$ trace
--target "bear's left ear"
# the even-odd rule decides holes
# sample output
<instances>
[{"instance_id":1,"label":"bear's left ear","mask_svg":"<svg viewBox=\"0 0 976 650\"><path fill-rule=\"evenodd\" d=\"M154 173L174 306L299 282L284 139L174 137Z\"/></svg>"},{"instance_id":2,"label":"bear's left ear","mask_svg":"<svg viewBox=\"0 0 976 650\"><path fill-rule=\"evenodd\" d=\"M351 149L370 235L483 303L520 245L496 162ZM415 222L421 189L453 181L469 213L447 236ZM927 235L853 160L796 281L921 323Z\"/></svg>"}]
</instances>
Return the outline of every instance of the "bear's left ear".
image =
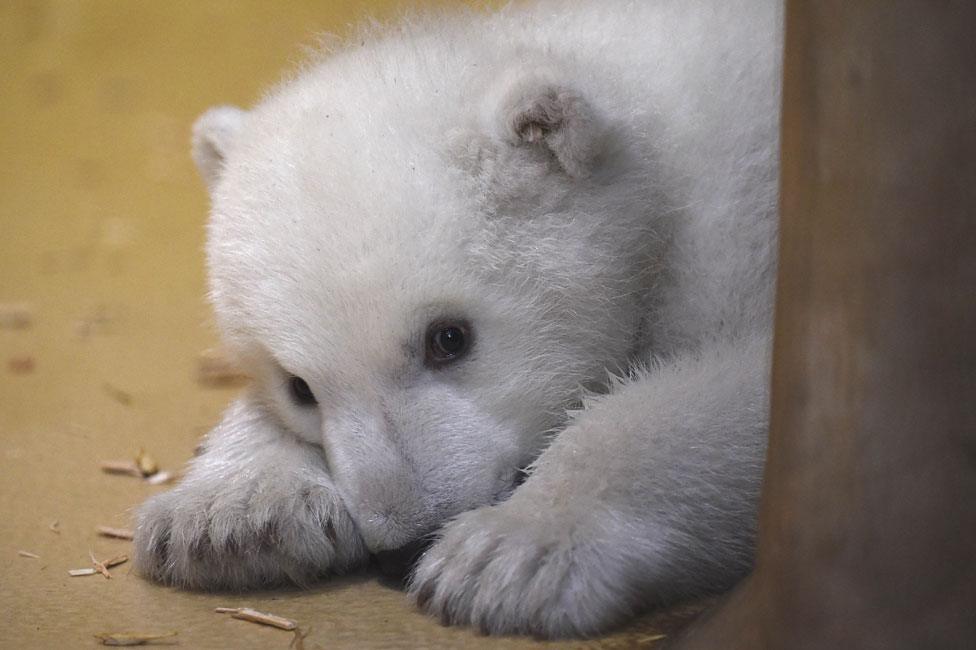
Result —
<instances>
[{"instance_id":1,"label":"bear's left ear","mask_svg":"<svg viewBox=\"0 0 976 650\"><path fill-rule=\"evenodd\" d=\"M553 71L544 69L511 70L494 89L495 101L488 104L495 113L496 127L500 127L502 138L511 145L530 147L544 147L554 156L565 173L574 178L582 178L588 175L599 152L603 129L590 104L571 87L561 82Z\"/></svg>"},{"instance_id":2,"label":"bear's left ear","mask_svg":"<svg viewBox=\"0 0 976 650\"><path fill-rule=\"evenodd\" d=\"M194 122L192 138L192 157L209 190L213 189L222 174L227 155L238 139L246 114L245 110L232 106L220 106L209 109Z\"/></svg>"}]
</instances>

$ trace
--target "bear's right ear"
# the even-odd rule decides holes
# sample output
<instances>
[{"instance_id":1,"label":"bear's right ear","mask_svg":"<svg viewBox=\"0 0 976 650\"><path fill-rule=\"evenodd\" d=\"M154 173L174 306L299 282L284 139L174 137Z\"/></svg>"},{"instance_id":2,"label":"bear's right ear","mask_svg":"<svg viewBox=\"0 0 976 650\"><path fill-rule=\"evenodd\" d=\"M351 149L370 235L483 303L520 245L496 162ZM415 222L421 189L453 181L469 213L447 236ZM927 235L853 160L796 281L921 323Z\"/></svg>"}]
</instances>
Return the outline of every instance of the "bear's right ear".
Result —
<instances>
[{"instance_id":1,"label":"bear's right ear","mask_svg":"<svg viewBox=\"0 0 976 650\"><path fill-rule=\"evenodd\" d=\"M192 157L209 190L213 189L222 174L227 155L237 141L246 114L244 110L233 106L220 106L209 109L194 122L192 137Z\"/></svg>"}]
</instances>

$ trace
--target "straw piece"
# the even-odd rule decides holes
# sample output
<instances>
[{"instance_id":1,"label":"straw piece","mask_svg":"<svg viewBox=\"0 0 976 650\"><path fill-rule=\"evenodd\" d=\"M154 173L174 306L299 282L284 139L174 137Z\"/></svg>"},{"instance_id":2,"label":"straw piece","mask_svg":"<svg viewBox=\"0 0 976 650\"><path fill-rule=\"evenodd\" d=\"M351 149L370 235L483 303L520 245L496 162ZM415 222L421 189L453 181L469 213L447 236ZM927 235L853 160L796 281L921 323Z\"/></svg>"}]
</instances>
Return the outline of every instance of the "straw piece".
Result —
<instances>
[{"instance_id":1,"label":"straw piece","mask_svg":"<svg viewBox=\"0 0 976 650\"><path fill-rule=\"evenodd\" d=\"M102 388L107 395L117 402L123 405L128 406L132 404L133 398L130 393L106 382L102 384Z\"/></svg>"},{"instance_id":2,"label":"straw piece","mask_svg":"<svg viewBox=\"0 0 976 650\"><path fill-rule=\"evenodd\" d=\"M160 471L146 478L146 482L151 485L159 485L172 482L176 477L176 473L165 470L164 471Z\"/></svg>"},{"instance_id":3,"label":"straw piece","mask_svg":"<svg viewBox=\"0 0 976 650\"><path fill-rule=\"evenodd\" d=\"M666 638L668 636L664 634L655 634L638 638L636 641L639 645L649 644L653 644Z\"/></svg>"},{"instance_id":4,"label":"straw piece","mask_svg":"<svg viewBox=\"0 0 976 650\"><path fill-rule=\"evenodd\" d=\"M112 527L108 526L100 525L95 528L97 534L101 536L119 539L132 540L134 536L134 532L130 529Z\"/></svg>"},{"instance_id":5,"label":"straw piece","mask_svg":"<svg viewBox=\"0 0 976 650\"><path fill-rule=\"evenodd\" d=\"M304 640L311 633L311 628L303 632L301 629L296 627L293 631L294 636L289 644L289 649L294 648L294 650L304 650Z\"/></svg>"},{"instance_id":6,"label":"straw piece","mask_svg":"<svg viewBox=\"0 0 976 650\"><path fill-rule=\"evenodd\" d=\"M111 574L105 564L97 560L94 555L90 549L89 555L93 566L96 571L101 574L107 579L111 579L112 578Z\"/></svg>"},{"instance_id":7,"label":"straw piece","mask_svg":"<svg viewBox=\"0 0 976 650\"><path fill-rule=\"evenodd\" d=\"M115 632L111 633L105 632L93 635L101 641L103 645L110 646L134 646L151 644L156 641L173 637L177 635L177 630L158 634L154 634L135 632Z\"/></svg>"},{"instance_id":8,"label":"straw piece","mask_svg":"<svg viewBox=\"0 0 976 650\"><path fill-rule=\"evenodd\" d=\"M250 608L231 608L217 607L214 612L221 613L230 613L233 618L275 627L281 629L290 631L297 629L297 623L290 619L275 615L261 612Z\"/></svg>"},{"instance_id":9,"label":"straw piece","mask_svg":"<svg viewBox=\"0 0 976 650\"><path fill-rule=\"evenodd\" d=\"M83 568L81 569L74 569L68 570L68 574L73 577L87 576L96 574L98 572L93 568Z\"/></svg>"},{"instance_id":10,"label":"straw piece","mask_svg":"<svg viewBox=\"0 0 976 650\"><path fill-rule=\"evenodd\" d=\"M159 470L158 464L154 458L142 449L141 448L135 459L135 463L142 477L148 477L156 474Z\"/></svg>"},{"instance_id":11,"label":"straw piece","mask_svg":"<svg viewBox=\"0 0 976 650\"><path fill-rule=\"evenodd\" d=\"M102 563L106 568L110 568L127 562L129 558L126 554L121 554L103 562Z\"/></svg>"},{"instance_id":12,"label":"straw piece","mask_svg":"<svg viewBox=\"0 0 976 650\"><path fill-rule=\"evenodd\" d=\"M92 564L95 570L103 575L107 579L111 579L113 575L107 570L111 567L124 563L128 561L128 556L123 553L105 561L100 561L96 559L92 551L89 552L89 553Z\"/></svg>"},{"instance_id":13,"label":"straw piece","mask_svg":"<svg viewBox=\"0 0 976 650\"><path fill-rule=\"evenodd\" d=\"M8 367L10 371L15 374L28 374L34 371L36 364L34 356L23 354L12 357L8 360Z\"/></svg>"},{"instance_id":14,"label":"straw piece","mask_svg":"<svg viewBox=\"0 0 976 650\"><path fill-rule=\"evenodd\" d=\"M0 304L0 329L25 329L31 326L33 319L33 315L31 307L25 303L17 304L10 303L6 304Z\"/></svg>"},{"instance_id":15,"label":"straw piece","mask_svg":"<svg viewBox=\"0 0 976 650\"><path fill-rule=\"evenodd\" d=\"M122 474L142 478L143 475L135 461L131 460L110 460L100 462L101 470L106 473L113 474Z\"/></svg>"}]
</instances>

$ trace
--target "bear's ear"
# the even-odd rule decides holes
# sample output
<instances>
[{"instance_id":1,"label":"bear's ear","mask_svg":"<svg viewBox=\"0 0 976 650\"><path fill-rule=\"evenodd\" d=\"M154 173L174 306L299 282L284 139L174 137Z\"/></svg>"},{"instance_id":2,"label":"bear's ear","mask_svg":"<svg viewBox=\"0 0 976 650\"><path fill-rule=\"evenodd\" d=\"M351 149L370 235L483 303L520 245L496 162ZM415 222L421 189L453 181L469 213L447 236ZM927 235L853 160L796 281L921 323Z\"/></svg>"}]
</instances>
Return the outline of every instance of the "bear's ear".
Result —
<instances>
[{"instance_id":1,"label":"bear's ear","mask_svg":"<svg viewBox=\"0 0 976 650\"><path fill-rule=\"evenodd\" d=\"M509 72L494 89L495 101L488 104L494 106L496 127L500 127L502 138L512 146L544 147L554 156L565 173L574 178L586 177L590 173L594 160L599 152L602 128L590 104L571 87L561 82L553 71L543 68L531 70L514 70Z\"/></svg>"},{"instance_id":2,"label":"bear's ear","mask_svg":"<svg viewBox=\"0 0 976 650\"><path fill-rule=\"evenodd\" d=\"M192 137L192 157L208 188L212 190L222 174L226 157L238 138L246 113L242 109L232 106L220 106L209 109L194 122Z\"/></svg>"}]
</instances>

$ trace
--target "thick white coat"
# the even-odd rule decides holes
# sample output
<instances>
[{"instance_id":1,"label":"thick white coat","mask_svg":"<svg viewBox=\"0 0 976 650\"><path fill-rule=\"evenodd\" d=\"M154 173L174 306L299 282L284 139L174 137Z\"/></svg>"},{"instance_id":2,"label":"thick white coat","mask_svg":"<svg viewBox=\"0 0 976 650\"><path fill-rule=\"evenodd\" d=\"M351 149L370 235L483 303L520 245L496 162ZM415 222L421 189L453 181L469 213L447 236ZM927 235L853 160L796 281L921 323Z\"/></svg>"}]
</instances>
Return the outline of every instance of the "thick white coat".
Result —
<instances>
[{"instance_id":1,"label":"thick white coat","mask_svg":"<svg viewBox=\"0 0 976 650\"><path fill-rule=\"evenodd\" d=\"M228 411L180 486L142 506L136 538L138 568L154 579L194 588L245 587L288 580L299 583L361 564L367 556L437 533L413 574L411 589L419 604L450 622L475 624L490 632L523 632L554 636L594 634L647 606L729 586L750 567L767 422L769 340L774 269L781 8L775 0L592 2L516 5L493 15L423 16L365 32L284 82L249 112L227 106L209 111L195 126L194 155L214 198L207 245L212 297L221 331L256 378L255 387ZM424 359L428 326L438 321L469 323L472 343L464 357L441 368ZM318 403L301 407L288 394L291 375L305 379Z\"/></svg>"}]
</instances>

